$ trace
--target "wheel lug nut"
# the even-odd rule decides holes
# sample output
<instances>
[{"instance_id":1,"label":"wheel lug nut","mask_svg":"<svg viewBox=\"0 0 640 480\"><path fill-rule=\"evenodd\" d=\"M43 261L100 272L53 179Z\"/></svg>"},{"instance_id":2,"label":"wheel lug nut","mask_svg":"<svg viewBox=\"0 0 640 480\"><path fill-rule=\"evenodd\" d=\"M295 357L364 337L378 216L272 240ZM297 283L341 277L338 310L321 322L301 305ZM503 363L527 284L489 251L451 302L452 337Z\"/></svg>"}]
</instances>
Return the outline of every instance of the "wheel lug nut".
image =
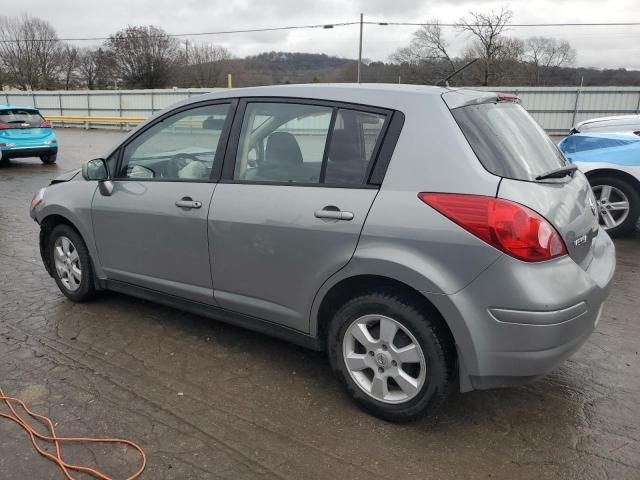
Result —
<instances>
[{"instance_id":1,"label":"wheel lug nut","mask_svg":"<svg viewBox=\"0 0 640 480\"><path fill-rule=\"evenodd\" d=\"M382 346L382 350L386 351L387 350L387 346L383 344Z\"/></svg>"},{"instance_id":2,"label":"wheel lug nut","mask_svg":"<svg viewBox=\"0 0 640 480\"><path fill-rule=\"evenodd\" d=\"M372 356L374 356L374 352L373 351L369 351L369 355Z\"/></svg>"},{"instance_id":3,"label":"wheel lug nut","mask_svg":"<svg viewBox=\"0 0 640 480\"><path fill-rule=\"evenodd\" d=\"M383 367L379 367L378 369L379 373L384 373L384 369Z\"/></svg>"},{"instance_id":4,"label":"wheel lug nut","mask_svg":"<svg viewBox=\"0 0 640 480\"><path fill-rule=\"evenodd\" d=\"M391 360L393 361L391 362L394 367L397 366L397 362L395 360Z\"/></svg>"}]
</instances>

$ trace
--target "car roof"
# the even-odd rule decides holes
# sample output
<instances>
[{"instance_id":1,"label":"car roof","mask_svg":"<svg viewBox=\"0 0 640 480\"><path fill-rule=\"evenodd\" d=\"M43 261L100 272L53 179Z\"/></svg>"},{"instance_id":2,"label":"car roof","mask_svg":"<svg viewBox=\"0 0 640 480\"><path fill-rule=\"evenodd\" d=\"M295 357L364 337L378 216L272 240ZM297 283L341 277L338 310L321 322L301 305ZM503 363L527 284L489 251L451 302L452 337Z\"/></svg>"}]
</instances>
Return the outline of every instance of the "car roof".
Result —
<instances>
[{"instance_id":1,"label":"car roof","mask_svg":"<svg viewBox=\"0 0 640 480\"><path fill-rule=\"evenodd\" d=\"M578 123L578 126L582 125L586 125L595 123L606 122L618 121L635 120L640 120L640 114L632 114L630 115L623 115L613 116L599 117L586 120L582 121L583 122Z\"/></svg>"},{"instance_id":2,"label":"car roof","mask_svg":"<svg viewBox=\"0 0 640 480\"><path fill-rule=\"evenodd\" d=\"M24 105L4 104L0 104L0 110L20 109L24 109L34 111L38 111L38 108L31 106Z\"/></svg>"},{"instance_id":3,"label":"car roof","mask_svg":"<svg viewBox=\"0 0 640 480\"><path fill-rule=\"evenodd\" d=\"M443 87L419 85L393 84L384 84L331 83L327 84L298 84L222 89L212 92L194 96L180 103L185 104L208 100L243 97L285 97L349 102L394 109L398 108L399 103L412 103L419 97L423 98L426 96L439 97L446 93L455 93L461 91ZM488 92L467 90L466 96L474 98L495 95Z\"/></svg>"}]
</instances>

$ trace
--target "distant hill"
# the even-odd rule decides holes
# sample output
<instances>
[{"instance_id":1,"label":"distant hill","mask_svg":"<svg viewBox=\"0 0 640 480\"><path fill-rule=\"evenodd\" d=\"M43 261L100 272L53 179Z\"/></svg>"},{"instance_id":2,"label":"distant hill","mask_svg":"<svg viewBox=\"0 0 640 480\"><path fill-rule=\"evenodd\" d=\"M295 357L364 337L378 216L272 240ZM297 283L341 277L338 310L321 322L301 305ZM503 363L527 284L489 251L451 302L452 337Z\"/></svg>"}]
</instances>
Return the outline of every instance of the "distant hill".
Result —
<instances>
[{"instance_id":1,"label":"distant hill","mask_svg":"<svg viewBox=\"0 0 640 480\"><path fill-rule=\"evenodd\" d=\"M206 86L226 86L226 73L233 73L233 85L237 87L294 83L333 82L353 82L356 78L357 61L323 54L272 51L240 59L226 60L220 67L224 74L220 75L217 85ZM615 85L620 86L640 86L640 71L621 69L607 69L555 67L543 70L541 86L571 86L578 85L583 81L585 86ZM447 66L437 62L425 62L419 65L398 64L382 62L367 62L362 68L362 82L433 84L448 73ZM521 86L534 85L529 65L523 62L504 65L495 69L497 73L492 83L495 86ZM480 85L479 65L477 65L452 80L451 84L457 86L469 86ZM465 60L459 59L457 63L463 64Z\"/></svg>"},{"instance_id":2,"label":"distant hill","mask_svg":"<svg viewBox=\"0 0 640 480\"><path fill-rule=\"evenodd\" d=\"M233 73L233 82L235 87L247 86L298 83L327 82L345 81L344 71L356 68L357 61L320 54L281 52L268 52L244 58L227 61L227 69Z\"/></svg>"}]
</instances>

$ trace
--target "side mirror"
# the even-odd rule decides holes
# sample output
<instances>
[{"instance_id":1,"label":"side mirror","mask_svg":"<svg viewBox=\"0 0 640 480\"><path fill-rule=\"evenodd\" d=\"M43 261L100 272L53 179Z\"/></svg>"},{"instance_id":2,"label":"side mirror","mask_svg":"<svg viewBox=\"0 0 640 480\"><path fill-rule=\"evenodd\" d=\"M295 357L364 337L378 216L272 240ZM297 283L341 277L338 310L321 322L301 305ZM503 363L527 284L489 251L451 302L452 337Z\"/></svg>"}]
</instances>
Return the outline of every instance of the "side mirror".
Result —
<instances>
[{"instance_id":1,"label":"side mirror","mask_svg":"<svg viewBox=\"0 0 640 480\"><path fill-rule=\"evenodd\" d=\"M97 158L87 161L82 167L82 175L85 180L94 181L101 181L108 180L109 176L108 171L105 160L101 158Z\"/></svg>"},{"instance_id":2,"label":"side mirror","mask_svg":"<svg viewBox=\"0 0 640 480\"><path fill-rule=\"evenodd\" d=\"M99 190L103 195L108 196L112 194L114 187L113 182L111 182L109 173L104 158L97 158L87 161L82 167L82 175L85 180L94 181L98 181Z\"/></svg>"}]
</instances>

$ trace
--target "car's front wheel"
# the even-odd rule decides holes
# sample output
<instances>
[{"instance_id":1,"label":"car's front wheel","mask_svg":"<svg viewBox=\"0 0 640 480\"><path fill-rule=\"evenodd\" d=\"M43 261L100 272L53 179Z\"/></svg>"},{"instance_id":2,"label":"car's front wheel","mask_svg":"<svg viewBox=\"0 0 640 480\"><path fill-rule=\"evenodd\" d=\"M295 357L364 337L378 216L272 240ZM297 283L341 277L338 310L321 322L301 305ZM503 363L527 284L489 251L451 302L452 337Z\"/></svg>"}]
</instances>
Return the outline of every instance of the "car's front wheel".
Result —
<instances>
[{"instance_id":1,"label":"car's front wheel","mask_svg":"<svg viewBox=\"0 0 640 480\"><path fill-rule=\"evenodd\" d=\"M40 156L40 160L45 164L52 164L56 162L57 158L57 153L55 154L48 154Z\"/></svg>"},{"instance_id":2,"label":"car's front wheel","mask_svg":"<svg viewBox=\"0 0 640 480\"><path fill-rule=\"evenodd\" d=\"M49 239L48 248L50 263L55 281L63 294L73 301L80 302L88 300L94 296L95 292L94 276L91 261L88 250L82 238L74 229L67 225L61 224L52 229Z\"/></svg>"},{"instance_id":3,"label":"car's front wheel","mask_svg":"<svg viewBox=\"0 0 640 480\"><path fill-rule=\"evenodd\" d=\"M634 186L620 178L609 176L596 176L589 179L597 201L600 221L601 225L612 237L626 235L633 231L640 215L640 194Z\"/></svg>"},{"instance_id":4,"label":"car's front wheel","mask_svg":"<svg viewBox=\"0 0 640 480\"><path fill-rule=\"evenodd\" d=\"M410 296L388 291L366 293L349 301L338 310L330 326L328 334L328 349L332 367L353 399L361 406L372 414L389 421L407 421L427 412L431 414L442 404L453 387L456 376L454 347L452 339L437 312L430 311Z\"/></svg>"}]
</instances>

